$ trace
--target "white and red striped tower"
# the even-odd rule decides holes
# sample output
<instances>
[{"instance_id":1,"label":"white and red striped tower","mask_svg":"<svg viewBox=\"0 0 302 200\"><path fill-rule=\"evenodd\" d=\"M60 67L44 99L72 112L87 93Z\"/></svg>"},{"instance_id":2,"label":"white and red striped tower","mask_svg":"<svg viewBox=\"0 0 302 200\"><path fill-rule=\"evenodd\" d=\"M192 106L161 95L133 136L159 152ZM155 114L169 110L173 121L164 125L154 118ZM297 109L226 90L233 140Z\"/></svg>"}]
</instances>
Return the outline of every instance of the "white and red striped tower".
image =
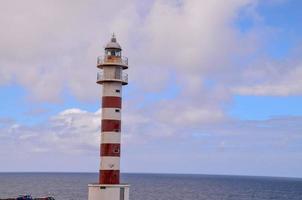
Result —
<instances>
[{"instance_id":1,"label":"white and red striped tower","mask_svg":"<svg viewBox=\"0 0 302 200\"><path fill-rule=\"evenodd\" d=\"M114 35L113 35L110 42L106 45L104 56L98 56L97 67L102 71L98 72L97 83L103 85L102 100L101 140L100 149L100 157L99 180L99 184L90 184L89 189L88 200L129 200L129 185L125 184L120 184L120 166L121 144L121 119L122 97L122 86L128 84L128 75L122 71L128 68L128 60L126 57L122 57L122 50Z\"/></svg>"}]
</instances>

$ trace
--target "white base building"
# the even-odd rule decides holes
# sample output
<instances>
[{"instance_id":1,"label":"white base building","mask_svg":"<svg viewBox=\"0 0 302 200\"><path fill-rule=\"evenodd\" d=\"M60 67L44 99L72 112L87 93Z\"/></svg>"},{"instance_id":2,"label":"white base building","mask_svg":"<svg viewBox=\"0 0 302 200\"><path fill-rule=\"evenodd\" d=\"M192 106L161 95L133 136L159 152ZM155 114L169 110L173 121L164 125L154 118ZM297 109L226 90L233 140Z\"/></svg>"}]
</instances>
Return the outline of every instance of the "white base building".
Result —
<instances>
[{"instance_id":1,"label":"white base building","mask_svg":"<svg viewBox=\"0 0 302 200\"><path fill-rule=\"evenodd\" d=\"M130 186L126 184L113 185L111 184L89 184L88 187L88 200L129 200L129 188Z\"/></svg>"}]
</instances>

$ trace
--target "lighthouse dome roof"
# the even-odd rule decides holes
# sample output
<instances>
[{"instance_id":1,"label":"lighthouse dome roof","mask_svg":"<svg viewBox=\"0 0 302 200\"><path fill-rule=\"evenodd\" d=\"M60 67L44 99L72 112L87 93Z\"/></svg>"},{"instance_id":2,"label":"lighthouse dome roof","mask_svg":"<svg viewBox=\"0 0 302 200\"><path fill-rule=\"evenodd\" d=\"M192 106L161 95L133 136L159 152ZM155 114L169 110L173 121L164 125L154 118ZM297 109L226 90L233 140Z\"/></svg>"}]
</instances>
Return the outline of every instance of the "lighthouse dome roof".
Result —
<instances>
[{"instance_id":1,"label":"lighthouse dome roof","mask_svg":"<svg viewBox=\"0 0 302 200\"><path fill-rule=\"evenodd\" d=\"M117 41L114 34L113 35L110 41L105 47L105 49L113 49L111 48L116 49L121 49L121 47L119 43Z\"/></svg>"}]
</instances>

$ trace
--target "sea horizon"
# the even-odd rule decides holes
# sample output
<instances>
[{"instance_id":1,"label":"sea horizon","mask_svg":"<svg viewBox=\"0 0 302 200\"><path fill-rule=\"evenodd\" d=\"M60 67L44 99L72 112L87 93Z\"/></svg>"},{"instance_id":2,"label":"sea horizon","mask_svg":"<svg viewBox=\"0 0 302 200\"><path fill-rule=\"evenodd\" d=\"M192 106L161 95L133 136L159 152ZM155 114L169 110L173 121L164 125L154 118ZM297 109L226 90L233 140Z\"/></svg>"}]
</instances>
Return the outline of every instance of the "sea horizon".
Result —
<instances>
[{"instance_id":1,"label":"sea horizon","mask_svg":"<svg viewBox=\"0 0 302 200\"><path fill-rule=\"evenodd\" d=\"M297 176L290 176L270 175L259 175L239 174L217 174L189 173L176 173L156 172L125 172L121 171L121 174L131 174L153 175L187 175L206 176L225 176L244 177L248 177L267 178L281 178L298 179L302 179L302 177ZM98 172L80 171L3 171L1 172L0 170L0 174L11 173L21 173L19 174L26 173L41 173L58 174L62 174L66 173L66 174L70 173L70 174L74 173L75 174L98 174Z\"/></svg>"},{"instance_id":2,"label":"sea horizon","mask_svg":"<svg viewBox=\"0 0 302 200\"><path fill-rule=\"evenodd\" d=\"M265 199L284 200L302 200L302 178L284 177L250 176L234 175L216 175L186 174L142 173L121 173L121 183L126 183L130 185L130 200L190 200L194 199L203 200L214 200L218 199L237 200L261 200ZM98 178L98 173L94 172L0 172L0 198L12 198L27 194L37 197L50 196L55 198L55 200L83 200L87 199L88 191L88 184L97 182Z\"/></svg>"}]
</instances>

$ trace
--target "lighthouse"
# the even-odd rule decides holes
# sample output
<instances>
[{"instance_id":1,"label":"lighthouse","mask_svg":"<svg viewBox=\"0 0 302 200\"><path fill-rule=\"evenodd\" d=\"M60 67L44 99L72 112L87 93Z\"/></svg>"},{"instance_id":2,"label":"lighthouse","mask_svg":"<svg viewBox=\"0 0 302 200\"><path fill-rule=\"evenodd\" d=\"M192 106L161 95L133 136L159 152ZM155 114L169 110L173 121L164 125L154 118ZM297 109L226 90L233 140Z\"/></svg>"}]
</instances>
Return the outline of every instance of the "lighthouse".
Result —
<instances>
[{"instance_id":1,"label":"lighthouse","mask_svg":"<svg viewBox=\"0 0 302 200\"><path fill-rule=\"evenodd\" d=\"M129 200L129 185L120 183L120 167L121 145L121 123L122 101L122 86L127 85L128 83L128 75L124 72L128 67L128 59L122 56L122 49L117 40L114 34L113 34L111 39L105 47L105 51L103 56L98 57L97 62L97 67L100 70L97 74L97 83L103 86L102 89L102 105L101 128L100 157L99 178L99 182L96 184L88 184L88 200Z\"/></svg>"}]
</instances>

